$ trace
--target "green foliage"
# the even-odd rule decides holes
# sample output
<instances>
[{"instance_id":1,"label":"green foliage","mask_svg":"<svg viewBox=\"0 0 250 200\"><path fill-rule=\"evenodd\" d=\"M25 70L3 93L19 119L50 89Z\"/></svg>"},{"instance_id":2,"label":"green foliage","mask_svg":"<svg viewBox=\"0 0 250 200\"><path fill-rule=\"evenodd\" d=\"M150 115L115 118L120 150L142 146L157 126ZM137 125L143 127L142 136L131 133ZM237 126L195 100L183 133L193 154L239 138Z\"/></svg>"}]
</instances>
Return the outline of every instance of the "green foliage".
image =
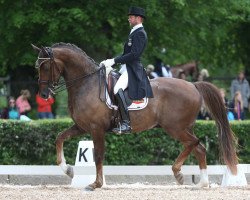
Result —
<instances>
[{"instance_id":1,"label":"green foliage","mask_svg":"<svg viewBox=\"0 0 250 200\"><path fill-rule=\"evenodd\" d=\"M68 95L66 90L63 90L63 91L56 94L55 99L55 103L53 107L53 108L57 108L54 111L55 115L56 113L56 118L60 118L68 116Z\"/></svg>"},{"instance_id":2,"label":"green foliage","mask_svg":"<svg viewBox=\"0 0 250 200\"><path fill-rule=\"evenodd\" d=\"M65 129L70 126L72 120L62 120L64 121L57 120L53 121L53 125L49 120L40 120L29 122L25 122L13 120L2 120L0 125L1 127L0 135L1 139L0 146L1 144L1 149L0 160L3 162L0 164L51 164L55 163L55 140L57 135L60 130Z\"/></svg>"},{"instance_id":3,"label":"green foliage","mask_svg":"<svg viewBox=\"0 0 250 200\"><path fill-rule=\"evenodd\" d=\"M212 74L222 75L225 69L232 74L237 70L237 66L242 63L246 66L250 65L249 52L249 42L250 4L249 0L242 0L238 1L232 0L225 1L217 0L210 0L209 2L204 0L157 0L136 0L100 0L96 1L88 0L73 1L59 0L12 1L0 0L0 35L1 39L0 48L0 74L4 75L21 65L33 66L37 56L33 51L30 45L32 43L38 45L49 46L58 42L67 42L75 44L85 51L98 62L106 58L114 57L122 52L123 43L126 38L129 31L129 27L127 19L127 14L129 6L134 5L142 6L146 9L147 17L144 24L147 31L149 40L147 49L143 60L145 64L152 63L155 56L160 57L167 63L171 65L177 64L195 59L201 61L201 67L205 67L209 69ZM166 53L161 53L163 48L167 49Z\"/></svg>"},{"instance_id":4,"label":"green foliage","mask_svg":"<svg viewBox=\"0 0 250 200\"><path fill-rule=\"evenodd\" d=\"M0 156L1 164L17 164L30 165L34 164L45 165L56 165L56 158L55 141L59 132L65 130L74 123L68 119L60 119L55 120L39 120L28 122L9 120L0 120ZM106 144L105 165L163 165L172 164L184 147L177 141L171 138L161 129L153 129L151 130L129 135L123 135L119 136L111 133L106 133ZM211 121L197 121L194 130L197 136L207 149L207 158L208 164L219 164L218 142L215 124ZM239 150L238 154L240 159L240 163L249 163L250 145L249 139L250 125L250 121L231 122L232 128L239 140ZM91 140L91 136L87 135L81 137L69 139L65 141L64 148L65 156L68 163L74 164L79 140ZM185 164L197 164L195 157L190 155Z\"/></svg>"},{"instance_id":5,"label":"green foliage","mask_svg":"<svg viewBox=\"0 0 250 200\"><path fill-rule=\"evenodd\" d=\"M7 106L6 98L4 96L0 96L0 108L3 108Z\"/></svg>"}]
</instances>

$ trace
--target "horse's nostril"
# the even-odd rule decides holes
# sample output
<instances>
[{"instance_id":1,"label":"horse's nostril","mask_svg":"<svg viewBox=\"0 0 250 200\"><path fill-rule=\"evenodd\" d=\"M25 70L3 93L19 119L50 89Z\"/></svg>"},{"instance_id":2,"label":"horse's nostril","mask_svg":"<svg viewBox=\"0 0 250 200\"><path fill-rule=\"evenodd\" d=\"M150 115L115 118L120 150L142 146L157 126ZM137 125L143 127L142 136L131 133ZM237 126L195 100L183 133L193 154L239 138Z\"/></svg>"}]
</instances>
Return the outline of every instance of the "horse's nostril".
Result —
<instances>
[{"instance_id":1,"label":"horse's nostril","mask_svg":"<svg viewBox=\"0 0 250 200\"><path fill-rule=\"evenodd\" d=\"M47 92L41 92L41 95L40 95L42 98L47 99L48 97L49 96Z\"/></svg>"}]
</instances>

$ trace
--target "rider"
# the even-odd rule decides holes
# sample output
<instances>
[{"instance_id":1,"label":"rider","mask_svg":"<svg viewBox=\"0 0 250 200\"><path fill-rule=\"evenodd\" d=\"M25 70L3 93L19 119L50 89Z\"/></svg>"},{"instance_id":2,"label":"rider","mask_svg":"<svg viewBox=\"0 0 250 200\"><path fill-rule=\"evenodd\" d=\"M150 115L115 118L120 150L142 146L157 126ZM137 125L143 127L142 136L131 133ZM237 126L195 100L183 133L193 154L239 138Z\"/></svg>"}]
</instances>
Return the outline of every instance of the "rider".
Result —
<instances>
[{"instance_id":1,"label":"rider","mask_svg":"<svg viewBox=\"0 0 250 200\"><path fill-rule=\"evenodd\" d=\"M139 100L144 97L153 98L153 94L152 89L150 84L145 70L140 60L140 58L146 46L147 42L147 35L144 29L142 24L145 18L145 12L143 8L137 7L129 7L128 19L129 23L132 28L129 35L127 40L124 45L124 49L123 54L115 58L105 60L101 62L105 67L109 68L115 64L123 64L120 70L121 75L116 84L114 88L114 93L118 101L118 105L121 113L122 122L120 126L111 130L116 133L126 133L131 131L129 114L127 106L124 95L124 91L128 86L128 93L130 98L134 100Z\"/></svg>"}]
</instances>

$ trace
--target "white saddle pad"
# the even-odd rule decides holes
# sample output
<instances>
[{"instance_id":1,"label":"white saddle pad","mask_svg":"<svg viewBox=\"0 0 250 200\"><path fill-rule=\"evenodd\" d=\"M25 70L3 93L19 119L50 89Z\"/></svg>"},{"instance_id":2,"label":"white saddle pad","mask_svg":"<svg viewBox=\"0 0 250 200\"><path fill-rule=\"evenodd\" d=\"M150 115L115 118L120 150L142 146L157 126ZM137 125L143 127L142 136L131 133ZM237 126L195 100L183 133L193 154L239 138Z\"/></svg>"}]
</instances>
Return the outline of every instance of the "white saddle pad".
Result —
<instances>
[{"instance_id":1,"label":"white saddle pad","mask_svg":"<svg viewBox=\"0 0 250 200\"><path fill-rule=\"evenodd\" d=\"M144 98L141 100L137 101L133 101L133 102L128 108L128 110L139 110L143 109L147 106L148 102L148 98L144 97L146 98ZM112 104L111 100L107 91L106 92L106 105L111 109L116 109L117 111L118 107L117 106Z\"/></svg>"}]
</instances>

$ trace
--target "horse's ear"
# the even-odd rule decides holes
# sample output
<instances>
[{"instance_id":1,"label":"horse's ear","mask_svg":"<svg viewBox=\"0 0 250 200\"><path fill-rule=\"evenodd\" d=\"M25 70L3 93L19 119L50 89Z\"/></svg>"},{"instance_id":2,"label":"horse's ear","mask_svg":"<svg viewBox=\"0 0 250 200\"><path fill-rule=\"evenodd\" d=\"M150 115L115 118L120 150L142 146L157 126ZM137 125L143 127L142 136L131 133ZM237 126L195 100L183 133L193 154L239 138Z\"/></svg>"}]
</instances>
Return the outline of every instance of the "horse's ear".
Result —
<instances>
[{"instance_id":1,"label":"horse's ear","mask_svg":"<svg viewBox=\"0 0 250 200\"><path fill-rule=\"evenodd\" d=\"M41 49L42 53L46 55L47 54L46 47L41 46Z\"/></svg>"},{"instance_id":2,"label":"horse's ear","mask_svg":"<svg viewBox=\"0 0 250 200\"><path fill-rule=\"evenodd\" d=\"M32 44L31 43L32 48L38 53L42 50L38 47Z\"/></svg>"}]
</instances>

